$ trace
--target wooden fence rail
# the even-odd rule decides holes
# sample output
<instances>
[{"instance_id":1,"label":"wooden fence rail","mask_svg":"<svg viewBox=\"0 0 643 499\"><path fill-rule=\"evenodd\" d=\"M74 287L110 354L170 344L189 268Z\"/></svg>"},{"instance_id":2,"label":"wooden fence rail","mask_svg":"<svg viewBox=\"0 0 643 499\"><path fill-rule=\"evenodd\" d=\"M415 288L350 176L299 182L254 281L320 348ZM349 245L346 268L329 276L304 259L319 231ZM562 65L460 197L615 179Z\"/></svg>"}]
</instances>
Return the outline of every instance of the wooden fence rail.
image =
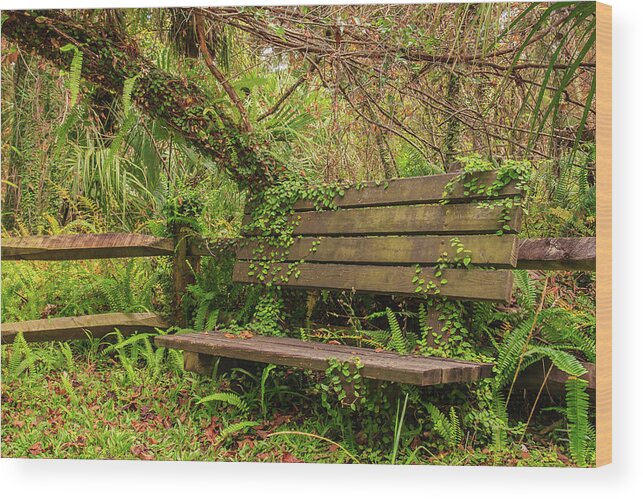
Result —
<instances>
[{"instance_id":1,"label":"wooden fence rail","mask_svg":"<svg viewBox=\"0 0 643 499\"><path fill-rule=\"evenodd\" d=\"M43 260L47 261L95 259L170 255L174 254L174 243L172 239L139 234L119 233L105 233L101 234L85 234L42 236L32 236L12 238L3 238L1 246L2 260Z\"/></svg>"},{"instance_id":2,"label":"wooden fence rail","mask_svg":"<svg viewBox=\"0 0 643 499\"><path fill-rule=\"evenodd\" d=\"M3 238L1 248L2 260L37 260L52 261L153 256L169 256L174 254L175 243L173 239L138 234L118 233L88 234L45 236L32 236L13 238ZM582 238L553 238L521 239L518 256L518 268L538 270L575 270L594 271L596 266L596 241L592 236ZM189 256L207 256L220 250L210 250L206 241L191 243L187 252ZM226 240L227 244L217 244L216 248L233 246L233 240Z\"/></svg>"},{"instance_id":3,"label":"wooden fence rail","mask_svg":"<svg viewBox=\"0 0 643 499\"><path fill-rule=\"evenodd\" d=\"M161 318L153 313L108 313L102 314L73 317L65 317L25 321L1 324L1 340L3 344L13 342L17 333L22 332L26 342L63 341L81 339L87 339L89 334L95 337L100 337L112 332L116 329L126 336L135 332L153 332L157 329L165 329L170 326Z\"/></svg>"}]
</instances>

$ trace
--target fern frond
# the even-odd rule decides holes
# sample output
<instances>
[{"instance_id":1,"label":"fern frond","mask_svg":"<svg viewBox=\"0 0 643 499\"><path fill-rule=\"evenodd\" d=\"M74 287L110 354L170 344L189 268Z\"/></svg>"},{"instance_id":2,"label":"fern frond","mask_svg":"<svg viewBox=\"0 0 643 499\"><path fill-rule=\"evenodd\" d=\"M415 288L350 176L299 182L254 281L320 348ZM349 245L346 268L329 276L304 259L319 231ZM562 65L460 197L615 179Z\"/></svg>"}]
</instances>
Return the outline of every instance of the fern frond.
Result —
<instances>
[{"instance_id":1,"label":"fern frond","mask_svg":"<svg viewBox=\"0 0 643 499\"><path fill-rule=\"evenodd\" d=\"M61 52L75 51L74 52L70 68L70 73L69 86L71 95L70 98L70 105L73 109L77 101L80 88L83 58L83 54L74 44L68 44L60 48Z\"/></svg>"},{"instance_id":2,"label":"fern frond","mask_svg":"<svg viewBox=\"0 0 643 499\"><path fill-rule=\"evenodd\" d=\"M429 338L432 333L432 329L428 323L428 312L426 307L424 304L420 304L418 315L418 319L420 332L420 338L418 342L421 352L426 354L429 349Z\"/></svg>"},{"instance_id":3,"label":"fern frond","mask_svg":"<svg viewBox=\"0 0 643 499\"><path fill-rule=\"evenodd\" d=\"M492 389L491 406L495 419L492 426L492 438L493 444L496 449L501 449L506 448L508 424L508 416L506 408L506 402L500 389Z\"/></svg>"},{"instance_id":4,"label":"fern frond","mask_svg":"<svg viewBox=\"0 0 643 499\"><path fill-rule=\"evenodd\" d=\"M394 349L399 353L406 354L411 350L408 340L406 336L402 331L397 319L391 309L387 307L386 310L386 314L388 321L391 333L391 344Z\"/></svg>"},{"instance_id":5,"label":"fern frond","mask_svg":"<svg viewBox=\"0 0 643 499\"><path fill-rule=\"evenodd\" d=\"M521 291L520 299L523 309L530 311L534 310L536 308L537 298L537 292L531 278L530 278L527 270L513 270L515 286Z\"/></svg>"},{"instance_id":6,"label":"fern frond","mask_svg":"<svg viewBox=\"0 0 643 499\"><path fill-rule=\"evenodd\" d=\"M10 379L17 379L25 372L33 367L35 359L31 350L23 336L22 332L19 332L14 339L10 360L8 366L8 374Z\"/></svg>"},{"instance_id":7,"label":"fern frond","mask_svg":"<svg viewBox=\"0 0 643 499\"><path fill-rule=\"evenodd\" d=\"M262 413L265 418L266 414L266 402L265 404L266 383L271 372L273 370L277 367L273 364L270 364L263 369L260 385L261 405Z\"/></svg>"},{"instance_id":8,"label":"fern frond","mask_svg":"<svg viewBox=\"0 0 643 499\"><path fill-rule=\"evenodd\" d=\"M499 345L496 363L494 367L496 374L494 381L497 388L502 388L509 380L513 379L520 357L525 350L526 344L530 333L533 320L531 317L522 322L511 331L506 334L503 342Z\"/></svg>"},{"instance_id":9,"label":"fern frond","mask_svg":"<svg viewBox=\"0 0 643 499\"><path fill-rule=\"evenodd\" d=\"M575 461L582 467L586 464L590 428L589 419L589 396L586 391L587 382L576 378L572 378L566 382L566 402L567 406L566 411L568 423L570 451Z\"/></svg>"},{"instance_id":10,"label":"fern frond","mask_svg":"<svg viewBox=\"0 0 643 499\"><path fill-rule=\"evenodd\" d=\"M450 426L449 431L449 444L452 448L456 447L461 443L463 435L459 419L454 407L451 407L449 413L449 422Z\"/></svg>"},{"instance_id":11,"label":"fern frond","mask_svg":"<svg viewBox=\"0 0 643 499\"><path fill-rule=\"evenodd\" d=\"M131 99L134 85L139 77L137 74L136 76L129 78L124 81L123 90L122 100L123 104L123 109L126 115L130 113L132 106L132 101Z\"/></svg>"},{"instance_id":12,"label":"fern frond","mask_svg":"<svg viewBox=\"0 0 643 499\"><path fill-rule=\"evenodd\" d=\"M528 356L534 353L539 354L550 359L555 366L562 371L572 376L578 377L587 373L586 368L572 355L567 352L561 350L550 346L531 346L524 356Z\"/></svg>"},{"instance_id":13,"label":"fern frond","mask_svg":"<svg viewBox=\"0 0 643 499\"><path fill-rule=\"evenodd\" d=\"M433 423L433 427L436 432L444 439L448 442L450 442L452 433L450 419L445 415L433 404L429 402L422 402L427 411Z\"/></svg>"},{"instance_id":14,"label":"fern frond","mask_svg":"<svg viewBox=\"0 0 643 499\"><path fill-rule=\"evenodd\" d=\"M238 433L251 427L257 426L259 423L252 421L243 421L235 423L228 426L221 431L218 437L220 441L225 440L229 436L233 434Z\"/></svg>"},{"instance_id":15,"label":"fern frond","mask_svg":"<svg viewBox=\"0 0 643 499\"><path fill-rule=\"evenodd\" d=\"M201 399L196 403L201 404L205 404L205 403L218 401L219 402L223 402L233 406L239 409L243 412L247 412L248 408L247 404L236 394L232 392L217 392Z\"/></svg>"},{"instance_id":16,"label":"fern frond","mask_svg":"<svg viewBox=\"0 0 643 499\"><path fill-rule=\"evenodd\" d=\"M218 321L219 314L219 310L217 309L218 310L214 310L209 314L208 319L205 325L205 330L208 331L214 330Z\"/></svg>"}]
</instances>

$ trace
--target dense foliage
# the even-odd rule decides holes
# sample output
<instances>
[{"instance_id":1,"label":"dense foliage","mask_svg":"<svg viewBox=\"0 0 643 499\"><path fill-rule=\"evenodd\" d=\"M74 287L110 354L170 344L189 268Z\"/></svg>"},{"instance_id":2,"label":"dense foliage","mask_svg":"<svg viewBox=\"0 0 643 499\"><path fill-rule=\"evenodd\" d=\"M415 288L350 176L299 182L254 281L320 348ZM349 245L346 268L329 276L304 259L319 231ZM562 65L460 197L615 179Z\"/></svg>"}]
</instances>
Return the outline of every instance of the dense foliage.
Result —
<instances>
[{"instance_id":1,"label":"dense foliage","mask_svg":"<svg viewBox=\"0 0 643 499\"><path fill-rule=\"evenodd\" d=\"M261 274L293 243L287 217L296 199L306 198L327 209L348 183L453 171L498 171L498 185L470 187L500 190L508 180L520 179L526 188L524 237L595 235L595 118L594 4L568 2L551 4L481 4L400 6L348 6L3 12L2 109L2 236L120 231L170 235L179 227L212 241L237 236L242 230L261 233L259 252L272 254ZM203 459L470 464L593 464L594 457L593 415L582 362L595 361L594 274L516 271L514 301L507 307L446 301L438 295L441 268L470 265L467 249L454 238L458 259L439 264L435 289L417 275L418 297L402 300L344 293L284 291L266 274L267 289L232 284L232 260L224 255L203 258L182 304L191 328L292 336L418 354L495 362L494 378L473 385L420 388L370 382L360 376L360 363L331 362L325 374L295 371L270 365L256 371L240 369L205 379L183 372L181 354L153 347L148 334L125 339L115 332L112 341L28 346L21 338L3 349L3 438L6 456ZM2 270L2 322L113 311L156 311L168 316L172 305L169 258L51 263L4 263ZM563 394L520 388L519 373L540 363L571 375ZM430 317L436 310L444 326L436 331ZM251 220L241 227L245 208Z\"/></svg>"}]
</instances>

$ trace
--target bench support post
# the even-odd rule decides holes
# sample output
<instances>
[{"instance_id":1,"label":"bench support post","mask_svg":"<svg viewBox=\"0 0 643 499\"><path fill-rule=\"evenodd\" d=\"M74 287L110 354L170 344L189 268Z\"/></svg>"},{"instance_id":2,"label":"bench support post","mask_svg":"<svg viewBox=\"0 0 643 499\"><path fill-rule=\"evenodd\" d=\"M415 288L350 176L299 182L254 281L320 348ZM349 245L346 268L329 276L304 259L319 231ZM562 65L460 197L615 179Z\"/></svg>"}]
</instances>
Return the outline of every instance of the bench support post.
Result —
<instances>
[{"instance_id":1,"label":"bench support post","mask_svg":"<svg viewBox=\"0 0 643 499\"><path fill-rule=\"evenodd\" d=\"M212 375L213 363L214 357L204 354L193 352L184 351L184 369L187 371L196 373L204 376L208 376Z\"/></svg>"},{"instance_id":2,"label":"bench support post","mask_svg":"<svg viewBox=\"0 0 643 499\"><path fill-rule=\"evenodd\" d=\"M241 368L251 372L256 370L260 364L255 362L216 356L194 352L184 351L184 368L186 371L193 372L200 375L209 377L212 376L215 364L217 364L217 374L229 373L235 368Z\"/></svg>"},{"instance_id":3,"label":"bench support post","mask_svg":"<svg viewBox=\"0 0 643 499\"><path fill-rule=\"evenodd\" d=\"M186 311L183 306L183 298L189 285L194 283L194 274L199 271L200 258L197 256L188 256L188 250L191 242L188 231L186 227L177 227L174 232L175 250L173 260L172 276L173 286L173 309L175 324L182 328L188 327L188 319Z\"/></svg>"}]
</instances>

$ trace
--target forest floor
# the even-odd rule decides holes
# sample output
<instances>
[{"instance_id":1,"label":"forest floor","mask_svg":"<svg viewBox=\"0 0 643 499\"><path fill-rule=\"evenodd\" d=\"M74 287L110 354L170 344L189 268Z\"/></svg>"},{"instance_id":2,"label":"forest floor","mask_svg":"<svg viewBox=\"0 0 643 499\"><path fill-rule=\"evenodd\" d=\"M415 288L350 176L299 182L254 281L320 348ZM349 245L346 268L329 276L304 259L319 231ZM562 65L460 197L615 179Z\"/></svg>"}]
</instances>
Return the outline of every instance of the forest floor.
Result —
<instances>
[{"instance_id":1,"label":"forest floor","mask_svg":"<svg viewBox=\"0 0 643 499\"><path fill-rule=\"evenodd\" d=\"M456 465L553 466L572 466L564 450L551 440L528 434L523 444L511 444L501 451L485 447L459 446L450 450L433 445L430 431L406 431L403 425L397 453L394 449L393 428L381 430L382 434L369 438L361 431L348 437L337 431L318 401L287 382L288 372L262 380L247 372L209 378L182 371L179 365L180 357L156 357L157 363L140 360L124 362L122 358L100 349L97 342L73 342L71 348L60 343L29 345L29 363L20 365L10 346L3 346L2 421L2 458L124 459L222 461L414 464ZM228 393L233 389L244 398L199 404L202 398L215 393Z\"/></svg>"}]
</instances>

